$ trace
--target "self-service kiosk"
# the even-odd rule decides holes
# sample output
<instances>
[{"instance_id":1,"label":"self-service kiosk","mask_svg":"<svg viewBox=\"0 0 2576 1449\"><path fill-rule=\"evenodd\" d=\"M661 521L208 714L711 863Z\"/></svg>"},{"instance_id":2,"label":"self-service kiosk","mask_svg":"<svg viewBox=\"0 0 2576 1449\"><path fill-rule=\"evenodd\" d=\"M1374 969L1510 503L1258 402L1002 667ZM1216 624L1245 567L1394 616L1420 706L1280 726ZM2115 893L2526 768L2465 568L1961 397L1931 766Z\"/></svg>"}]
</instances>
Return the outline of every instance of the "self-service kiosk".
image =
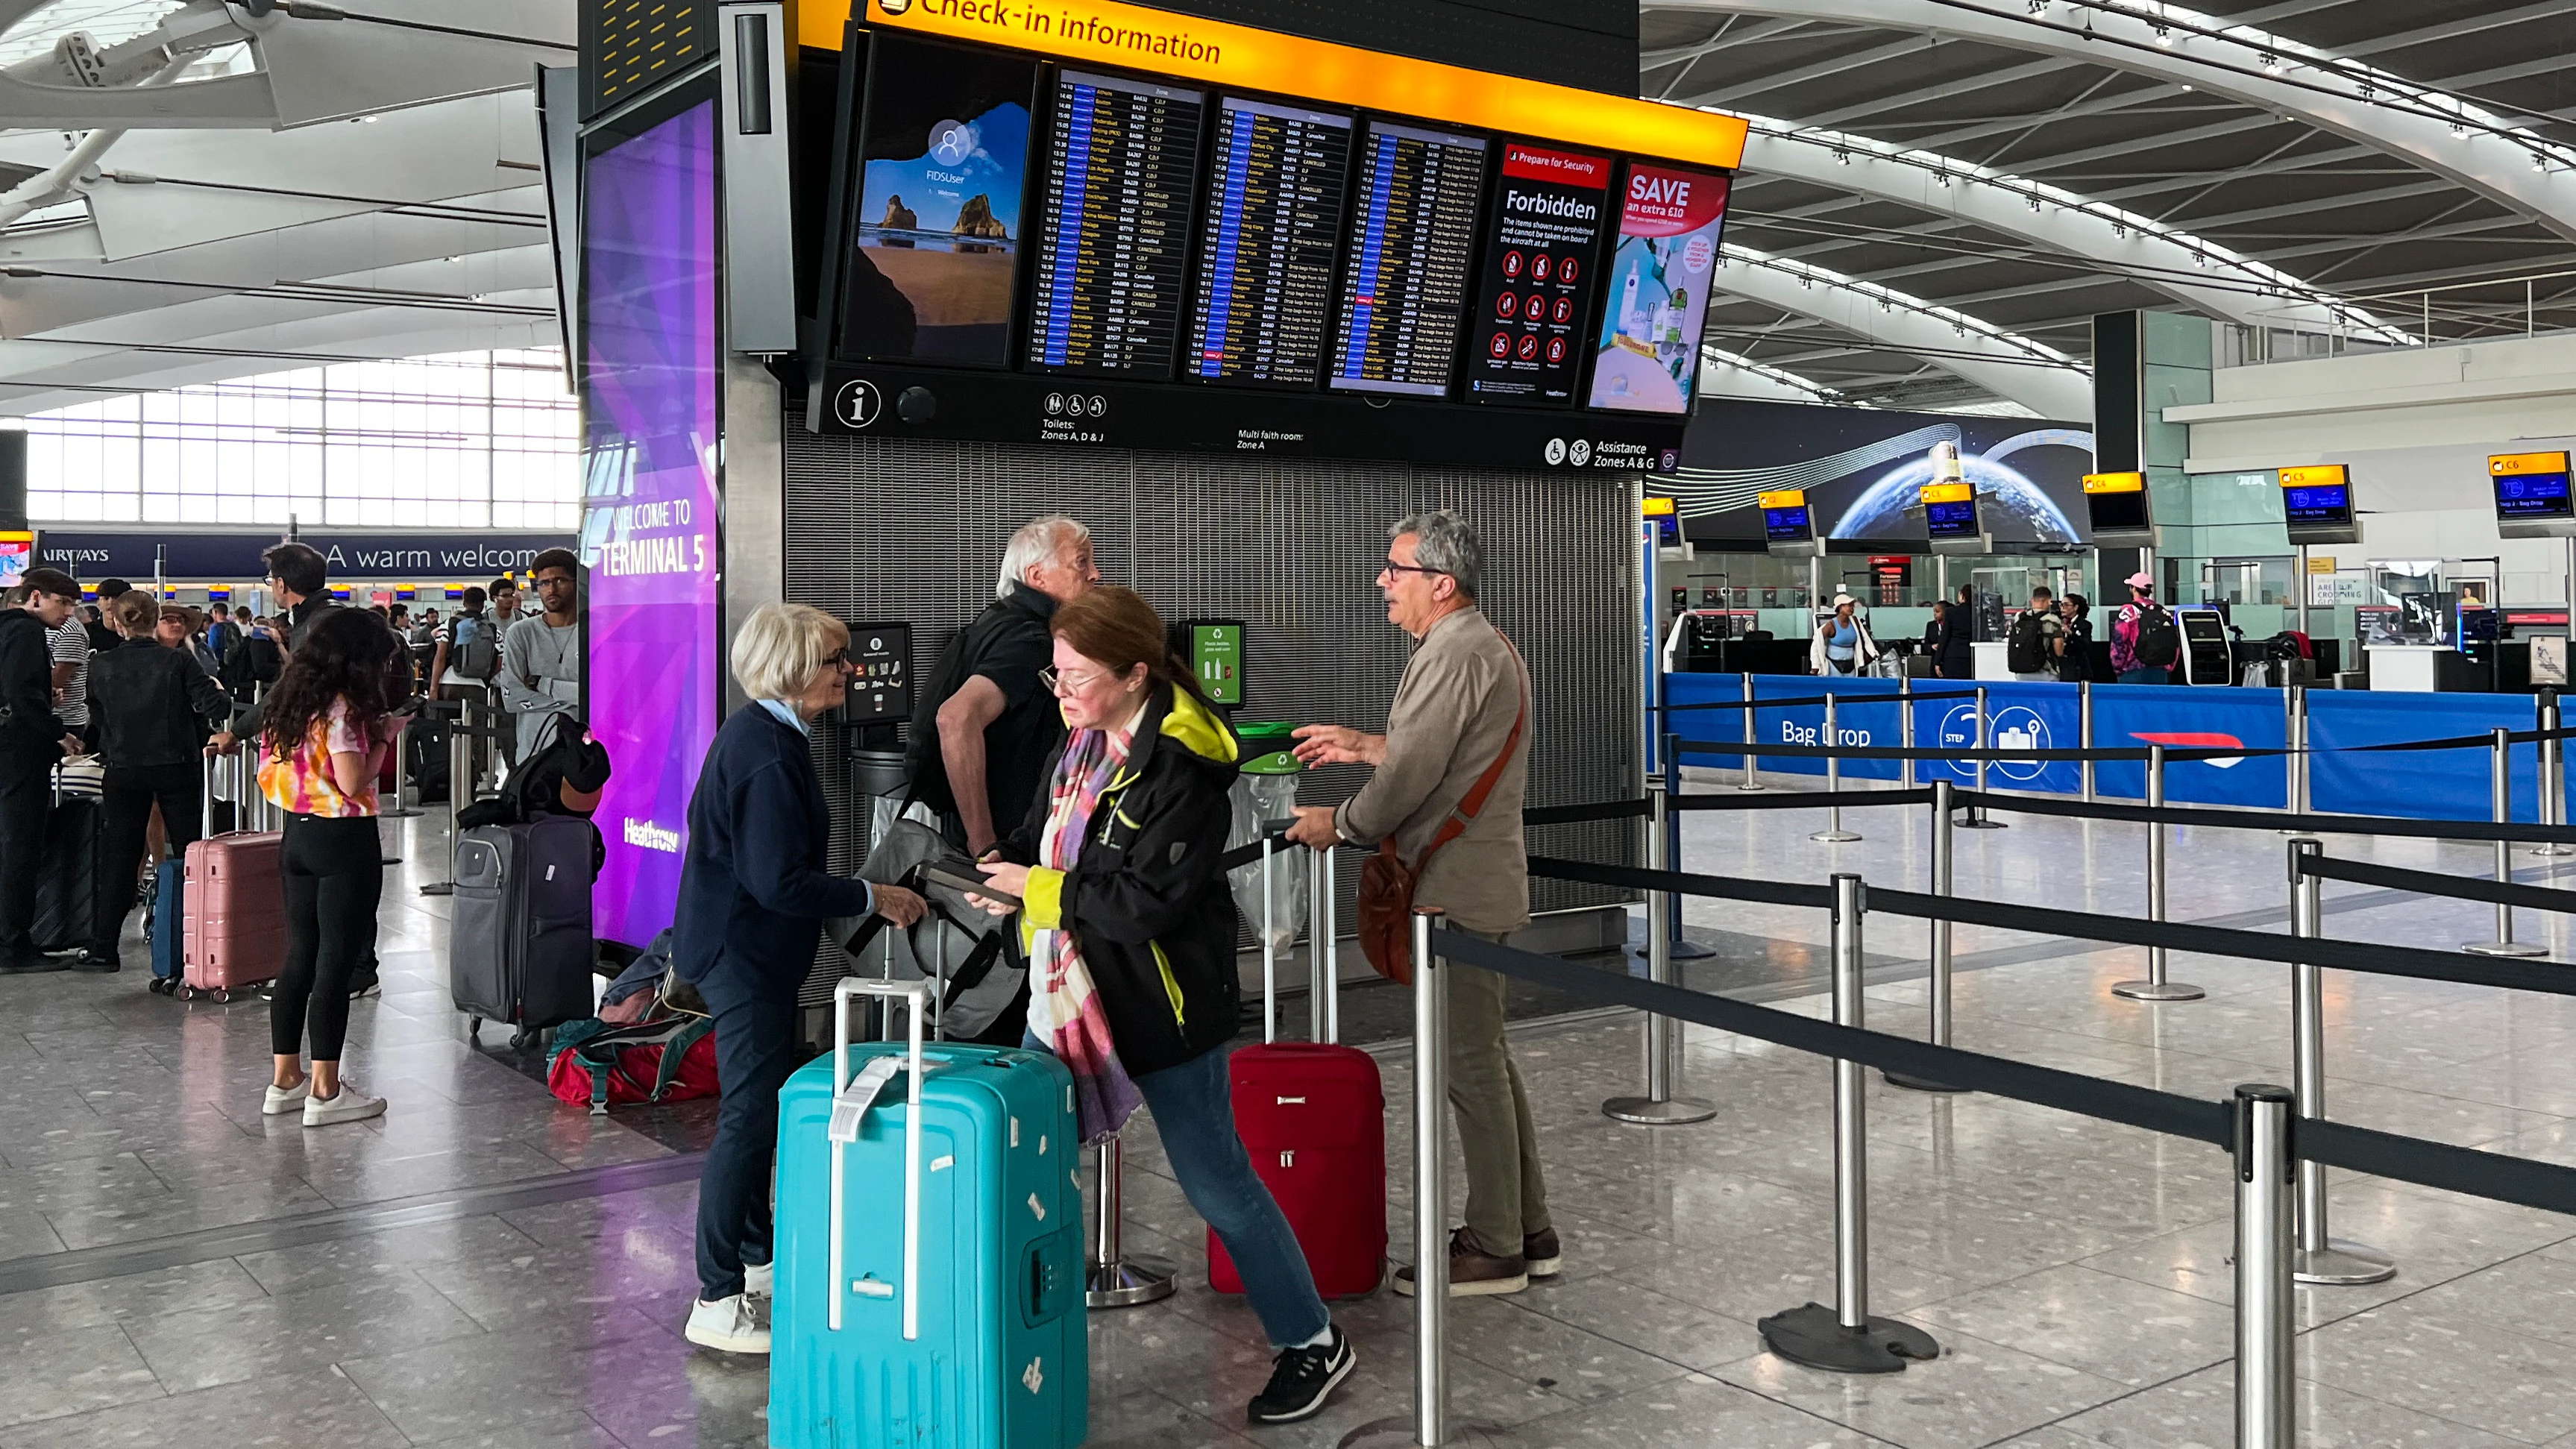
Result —
<instances>
[{"instance_id":1,"label":"self-service kiosk","mask_svg":"<svg viewBox=\"0 0 2576 1449\"><path fill-rule=\"evenodd\" d=\"M2172 612L2182 636L2182 655L2176 683L2195 685L2225 685L2233 683L2231 653L2226 622L2217 606L2206 605L2173 607Z\"/></svg>"}]
</instances>

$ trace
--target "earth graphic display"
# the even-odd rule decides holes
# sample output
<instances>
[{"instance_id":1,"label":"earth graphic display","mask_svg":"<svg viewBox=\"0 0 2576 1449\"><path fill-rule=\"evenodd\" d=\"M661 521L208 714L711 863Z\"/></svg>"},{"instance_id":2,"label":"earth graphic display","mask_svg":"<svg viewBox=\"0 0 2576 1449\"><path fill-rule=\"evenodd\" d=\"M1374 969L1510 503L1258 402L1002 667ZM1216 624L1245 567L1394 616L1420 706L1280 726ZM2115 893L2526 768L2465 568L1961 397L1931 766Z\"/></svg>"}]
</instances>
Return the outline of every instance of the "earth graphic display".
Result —
<instances>
[{"instance_id":1,"label":"earth graphic display","mask_svg":"<svg viewBox=\"0 0 2576 1449\"><path fill-rule=\"evenodd\" d=\"M2079 529L2036 483L2004 461L2014 453L2034 447L2067 447L2081 451L2089 467L2092 449L2091 433L2073 429L2041 429L2008 437L1981 455L1961 450L1962 475L1976 490L1981 525L1998 540L2073 543L2081 541ZM1829 536L1839 539L1920 538L1924 532L1918 506L1919 488L1933 480L1933 464L1927 454L1896 465L1870 485L1831 528Z\"/></svg>"}]
</instances>

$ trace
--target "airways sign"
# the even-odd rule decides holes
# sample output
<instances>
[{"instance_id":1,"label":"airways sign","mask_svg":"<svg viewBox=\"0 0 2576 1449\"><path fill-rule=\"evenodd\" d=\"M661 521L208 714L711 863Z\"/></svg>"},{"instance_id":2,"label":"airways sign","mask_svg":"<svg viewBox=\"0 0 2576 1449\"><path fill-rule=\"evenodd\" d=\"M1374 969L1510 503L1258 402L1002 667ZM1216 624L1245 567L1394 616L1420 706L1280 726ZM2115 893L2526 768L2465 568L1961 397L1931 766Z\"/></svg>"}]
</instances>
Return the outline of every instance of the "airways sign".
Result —
<instances>
[{"instance_id":1,"label":"airways sign","mask_svg":"<svg viewBox=\"0 0 2576 1449\"><path fill-rule=\"evenodd\" d=\"M524 571L538 553L550 548L576 546L570 534L474 533L366 533L323 530L305 532L299 540L323 553L333 581L378 580L487 582L502 571ZM176 529L132 532L39 532L40 562L88 580L119 576L135 581L153 578L157 554L168 578L174 581L249 582L264 576L260 553L281 540L276 532L190 532Z\"/></svg>"}]
</instances>

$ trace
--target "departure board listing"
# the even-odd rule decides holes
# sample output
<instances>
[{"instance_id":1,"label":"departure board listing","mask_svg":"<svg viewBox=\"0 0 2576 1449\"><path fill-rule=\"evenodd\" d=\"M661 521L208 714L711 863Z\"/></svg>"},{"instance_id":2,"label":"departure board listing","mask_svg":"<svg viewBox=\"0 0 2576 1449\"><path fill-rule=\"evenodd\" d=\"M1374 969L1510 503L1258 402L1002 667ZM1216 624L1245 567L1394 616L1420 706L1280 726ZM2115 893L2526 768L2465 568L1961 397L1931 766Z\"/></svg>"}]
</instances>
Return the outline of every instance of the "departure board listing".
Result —
<instances>
[{"instance_id":1,"label":"departure board listing","mask_svg":"<svg viewBox=\"0 0 2576 1449\"><path fill-rule=\"evenodd\" d=\"M1200 92L1068 70L1058 76L1038 247L1028 355L1030 365L1052 371L1169 377L1181 326L1188 221L1205 96Z\"/></svg>"},{"instance_id":2,"label":"departure board listing","mask_svg":"<svg viewBox=\"0 0 2576 1449\"><path fill-rule=\"evenodd\" d=\"M1609 157L1547 149L1506 140L1479 298L1481 308L1467 356L1467 397L1473 401L1572 404L1585 355L1579 341L1594 284L1600 231L1610 189L1612 163Z\"/></svg>"},{"instance_id":3,"label":"departure board listing","mask_svg":"<svg viewBox=\"0 0 2576 1449\"><path fill-rule=\"evenodd\" d=\"M1463 318L1487 148L1485 139L1372 122L1367 130L1353 215L1331 386L1337 389L1434 397L1446 396Z\"/></svg>"},{"instance_id":4,"label":"departure board listing","mask_svg":"<svg viewBox=\"0 0 2576 1449\"><path fill-rule=\"evenodd\" d=\"M1334 272L1354 122L1347 116L1228 97L1221 104L1202 222L1199 268L1189 335L1188 373L1214 381L1311 387L1316 384L1332 312Z\"/></svg>"},{"instance_id":5,"label":"departure board listing","mask_svg":"<svg viewBox=\"0 0 2576 1449\"><path fill-rule=\"evenodd\" d=\"M1613 254L1590 398L1596 408L1687 414L1696 380L1699 348L1730 184L1727 176L1632 162L1627 169L1619 242Z\"/></svg>"}]
</instances>

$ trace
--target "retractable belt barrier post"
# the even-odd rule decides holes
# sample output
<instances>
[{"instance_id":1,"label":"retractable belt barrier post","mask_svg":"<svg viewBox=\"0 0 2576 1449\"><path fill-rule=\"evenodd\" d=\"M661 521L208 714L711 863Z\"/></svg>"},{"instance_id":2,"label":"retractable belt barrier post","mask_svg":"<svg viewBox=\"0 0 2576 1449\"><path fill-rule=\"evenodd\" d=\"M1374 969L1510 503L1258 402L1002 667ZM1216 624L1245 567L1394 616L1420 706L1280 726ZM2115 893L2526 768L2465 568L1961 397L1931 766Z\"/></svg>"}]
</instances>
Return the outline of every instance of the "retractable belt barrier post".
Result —
<instances>
[{"instance_id":1,"label":"retractable belt barrier post","mask_svg":"<svg viewBox=\"0 0 2576 1449\"><path fill-rule=\"evenodd\" d=\"M1987 688L1981 684L1974 691L1976 721L1975 748L1980 753L1975 763L1974 778L1976 794L1982 798L1987 792L1988 761L1983 753L1991 748L1990 731L1991 721ZM1981 804L1972 803L1963 827L1974 829L2008 829L2005 823L1989 819Z\"/></svg>"},{"instance_id":2,"label":"retractable belt barrier post","mask_svg":"<svg viewBox=\"0 0 2576 1449\"><path fill-rule=\"evenodd\" d=\"M2235 1279L2236 1419L2238 1449L2295 1449L2296 1433L2291 1220L2291 1135L2293 1093L2277 1085L2240 1085L2235 1093L2236 1143Z\"/></svg>"},{"instance_id":3,"label":"retractable belt barrier post","mask_svg":"<svg viewBox=\"0 0 2576 1449\"><path fill-rule=\"evenodd\" d=\"M2499 899L2495 904L2497 935L2490 941L2463 944L2462 950L2481 955L2518 958L2540 957L2548 954L2544 945L2516 942L2511 904ZM2499 827L2511 825L2510 730L2501 726L2494 728L2491 762L2491 799L2493 820ZM2512 843L2499 837L2494 843L2494 875L2498 885L2512 885Z\"/></svg>"},{"instance_id":4,"label":"retractable belt barrier post","mask_svg":"<svg viewBox=\"0 0 2576 1449\"><path fill-rule=\"evenodd\" d=\"M2093 702L2089 681L2078 682L2079 748L2089 751L2094 747L2094 725ZM2096 762L2089 758L2080 761L2081 799L2084 803L2094 803L2097 798Z\"/></svg>"},{"instance_id":5,"label":"retractable belt barrier post","mask_svg":"<svg viewBox=\"0 0 2576 1449\"><path fill-rule=\"evenodd\" d=\"M1866 1091L1860 1062L1838 1057L1834 1061L1834 1100L1836 1304L1830 1309L1814 1302L1761 1320L1757 1327L1769 1349L1792 1362L1833 1372L1888 1373L1903 1371L1909 1360L1938 1358L1938 1343L1913 1325L1869 1315ZM1865 888L1858 873L1832 875L1833 1024L1856 1029L1864 1027L1865 1002L1863 977Z\"/></svg>"},{"instance_id":6,"label":"retractable belt barrier post","mask_svg":"<svg viewBox=\"0 0 2576 1449\"><path fill-rule=\"evenodd\" d=\"M1616 1097L1603 1102L1602 1111L1612 1119L1638 1125L1686 1125L1707 1121L1717 1114L1713 1103L1675 1096L1681 1074L1681 1025L1661 1014L1647 1013L1644 1020L1644 1095ZM1648 979L1659 984L1678 984L1673 963L1670 909L1678 906L1678 895L1650 889L1646 895ZM1665 781L1649 783L1648 854L1650 869L1670 870L1667 823L1669 799ZM1667 750L1667 760L1678 759L1677 753Z\"/></svg>"},{"instance_id":7,"label":"retractable belt barrier post","mask_svg":"<svg viewBox=\"0 0 2576 1449\"><path fill-rule=\"evenodd\" d=\"M2556 736L2560 721L2560 712L2556 694L2545 690L2541 696L2539 723L2543 737L2539 742L2541 778L2539 800L2541 823L2556 826L2566 823L2562 743ZM2576 854L2576 848L2559 842L2545 842L2533 847L2529 853L2535 856L2552 857Z\"/></svg>"},{"instance_id":8,"label":"retractable belt barrier post","mask_svg":"<svg viewBox=\"0 0 2576 1449\"><path fill-rule=\"evenodd\" d=\"M1113 1135L1100 1142L1094 1153L1096 1190L1094 1235L1086 1289L1086 1306L1095 1309L1135 1306L1169 1297L1177 1290L1177 1272L1171 1265L1147 1257L1129 1258L1123 1253L1123 1153L1119 1136Z\"/></svg>"},{"instance_id":9,"label":"retractable belt barrier post","mask_svg":"<svg viewBox=\"0 0 2576 1449\"><path fill-rule=\"evenodd\" d=\"M2111 991L2125 998L2153 1002L2173 1002L2203 999L2207 993L2200 987L2168 981L2168 951L2163 945L2148 946L2149 974L2147 980L2116 982ZM2149 920L2160 924L2166 920L2167 896L2167 826L2161 822L2150 822L2148 869ZM2157 809L2164 805L2164 746L2150 746L2146 782L2148 808Z\"/></svg>"},{"instance_id":10,"label":"retractable belt barrier post","mask_svg":"<svg viewBox=\"0 0 2576 1449\"><path fill-rule=\"evenodd\" d=\"M1316 850L1310 873L1309 920L1308 1039L1315 1042L1338 1041L1337 874L1331 850Z\"/></svg>"},{"instance_id":11,"label":"retractable belt barrier post","mask_svg":"<svg viewBox=\"0 0 2576 1449\"><path fill-rule=\"evenodd\" d=\"M1757 743L1757 717L1753 675L1748 671L1741 676L1743 700L1743 741L1748 745ZM1758 757L1749 750L1744 755L1743 778L1737 788L1747 791L1763 790L1758 773Z\"/></svg>"},{"instance_id":12,"label":"retractable belt barrier post","mask_svg":"<svg viewBox=\"0 0 2576 1449\"><path fill-rule=\"evenodd\" d=\"M1414 1222L1416 1290L1416 1443L1424 1449L1439 1449L1447 1439L1446 1314L1449 1293L1446 1172L1447 1084L1447 964L1438 953L1435 937L1445 922L1438 907L1416 907L1411 924L1411 962L1414 975Z\"/></svg>"},{"instance_id":13,"label":"retractable belt barrier post","mask_svg":"<svg viewBox=\"0 0 2576 1449\"><path fill-rule=\"evenodd\" d=\"M1835 697L1829 693L1824 702L1824 731L1826 742L1836 752L1826 755L1827 791L1838 796L1841 737L1838 730ZM1840 802L1836 800L1828 806L1828 821L1826 829L1810 834L1811 841L1826 843L1850 843L1859 841L1864 837L1842 826Z\"/></svg>"},{"instance_id":14,"label":"retractable belt barrier post","mask_svg":"<svg viewBox=\"0 0 2576 1449\"><path fill-rule=\"evenodd\" d=\"M2330 1237L2325 1175L2322 1164L2302 1158L2297 1165L2296 1229L2292 1276L2300 1283L2328 1286L2360 1285L2387 1280L2397 1271L2391 1257L2373 1248ZM2293 1087L2296 1115L2303 1122L2325 1119L2321 968L2311 962L2292 966L2292 1000L2294 1035ZM2323 936L2322 880L2300 869L2303 858L2322 854L2323 842L2310 836L2289 841L2289 873L2292 890L2292 933L2305 940Z\"/></svg>"},{"instance_id":15,"label":"retractable belt barrier post","mask_svg":"<svg viewBox=\"0 0 2576 1449\"><path fill-rule=\"evenodd\" d=\"M1901 675L1899 679L1898 702L1900 747L1909 750L1915 746L1915 731L1911 692L1911 676ZM1909 756L1901 762L1900 788L1912 790L1917 784L1917 762Z\"/></svg>"},{"instance_id":16,"label":"retractable belt barrier post","mask_svg":"<svg viewBox=\"0 0 2576 1449\"><path fill-rule=\"evenodd\" d=\"M1933 1045L1950 1046L1952 1031L1952 923L1944 918L1928 921L1930 946L1927 985L1929 1040ZM1930 893L1938 898L1951 896L1953 888L1954 844L1952 834L1952 782L1943 779L1932 786L1930 861ZM1963 1089L1889 1070L1882 1074L1891 1085L1918 1091L1952 1093Z\"/></svg>"},{"instance_id":17,"label":"retractable belt barrier post","mask_svg":"<svg viewBox=\"0 0 2576 1449\"><path fill-rule=\"evenodd\" d=\"M2307 761L2304 749L2306 716L2304 687L2293 683L2284 692L2284 739L2288 751L2285 757L2285 811L2291 814L2304 813L2307 794ZM2283 829L2282 834L2296 834L2295 830Z\"/></svg>"}]
</instances>

